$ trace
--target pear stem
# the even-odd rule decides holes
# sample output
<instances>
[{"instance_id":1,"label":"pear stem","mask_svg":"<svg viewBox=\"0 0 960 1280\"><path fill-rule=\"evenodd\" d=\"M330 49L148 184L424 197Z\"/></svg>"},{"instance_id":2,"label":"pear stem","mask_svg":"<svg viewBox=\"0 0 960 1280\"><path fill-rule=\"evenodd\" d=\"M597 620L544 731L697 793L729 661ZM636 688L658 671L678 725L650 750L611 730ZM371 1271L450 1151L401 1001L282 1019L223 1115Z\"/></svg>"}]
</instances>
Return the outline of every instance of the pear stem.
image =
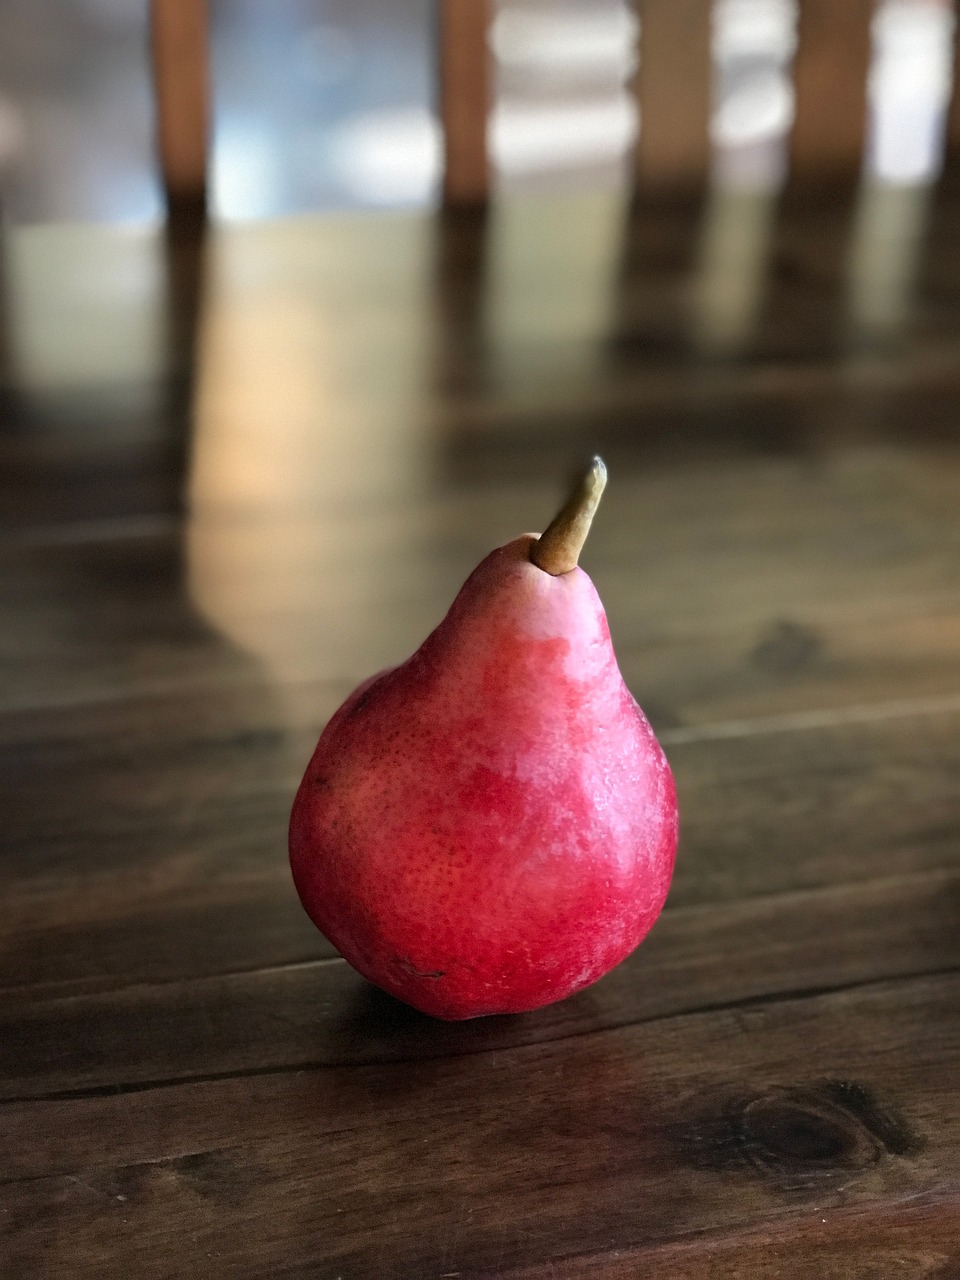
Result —
<instances>
[{"instance_id":1,"label":"pear stem","mask_svg":"<svg viewBox=\"0 0 960 1280\"><path fill-rule=\"evenodd\" d=\"M530 558L535 565L552 576L559 576L575 568L606 484L607 474L605 465L599 456L595 456L586 472L577 484L567 501L543 534L531 547Z\"/></svg>"}]
</instances>

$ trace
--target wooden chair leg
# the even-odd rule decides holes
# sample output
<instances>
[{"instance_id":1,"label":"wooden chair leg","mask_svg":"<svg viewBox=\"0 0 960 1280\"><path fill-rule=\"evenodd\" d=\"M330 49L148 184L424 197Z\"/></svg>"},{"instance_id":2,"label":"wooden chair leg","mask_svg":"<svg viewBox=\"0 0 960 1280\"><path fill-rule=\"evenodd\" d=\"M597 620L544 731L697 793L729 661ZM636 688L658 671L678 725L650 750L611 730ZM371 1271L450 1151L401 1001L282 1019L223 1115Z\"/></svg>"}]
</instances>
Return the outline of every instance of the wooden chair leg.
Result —
<instances>
[{"instance_id":1,"label":"wooden chair leg","mask_svg":"<svg viewBox=\"0 0 960 1280\"><path fill-rule=\"evenodd\" d=\"M439 0L440 111L443 133L444 155L443 198L447 206L482 205L489 196L490 178L487 138L491 98L491 71L488 35L491 18L492 0Z\"/></svg>"},{"instance_id":2,"label":"wooden chair leg","mask_svg":"<svg viewBox=\"0 0 960 1280\"><path fill-rule=\"evenodd\" d=\"M207 0L150 0L151 44L156 103L157 135L163 181L170 215L204 213L206 206L207 170L209 126L209 22Z\"/></svg>"},{"instance_id":3,"label":"wooden chair leg","mask_svg":"<svg viewBox=\"0 0 960 1280\"><path fill-rule=\"evenodd\" d=\"M789 177L791 184L856 181L862 166L867 114L867 82L871 53L871 26L876 0L801 0L794 72L796 106L789 151Z\"/></svg>"},{"instance_id":4,"label":"wooden chair leg","mask_svg":"<svg viewBox=\"0 0 960 1280\"><path fill-rule=\"evenodd\" d=\"M710 155L709 127L712 108L712 0L636 0L640 23L640 56L637 80L640 126L636 157L636 181L639 194L702 189L709 175Z\"/></svg>"},{"instance_id":5,"label":"wooden chair leg","mask_svg":"<svg viewBox=\"0 0 960 1280\"><path fill-rule=\"evenodd\" d=\"M960 167L960 3L955 3L954 8L955 25L953 35L952 86L945 124L945 166L955 171Z\"/></svg>"}]
</instances>

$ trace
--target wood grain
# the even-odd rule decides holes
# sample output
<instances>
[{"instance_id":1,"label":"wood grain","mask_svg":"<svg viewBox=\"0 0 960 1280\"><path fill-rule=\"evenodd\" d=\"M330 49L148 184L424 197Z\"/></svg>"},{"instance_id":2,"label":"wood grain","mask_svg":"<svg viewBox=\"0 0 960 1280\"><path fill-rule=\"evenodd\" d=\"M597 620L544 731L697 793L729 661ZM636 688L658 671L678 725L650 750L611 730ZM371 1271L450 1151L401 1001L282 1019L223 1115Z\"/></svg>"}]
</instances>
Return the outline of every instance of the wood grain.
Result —
<instances>
[{"instance_id":1,"label":"wood grain","mask_svg":"<svg viewBox=\"0 0 960 1280\"><path fill-rule=\"evenodd\" d=\"M22 740L3 749L5 833L0 933L0 987L59 995L314 960L332 953L306 920L292 891L286 859L286 827L291 799L312 745L313 727L296 740L261 725L199 727L196 698L181 703L184 719L164 732L154 709L122 708L99 746L91 739L103 713L97 706L58 722L73 733L58 742L49 717L44 746ZM682 843L670 900L671 909L741 902L760 895L850 886L949 872L956 866L954 835L960 809L958 713L903 715L813 728L754 725L748 732L688 739L664 736L678 783L683 815Z\"/></svg>"},{"instance_id":2,"label":"wood grain","mask_svg":"<svg viewBox=\"0 0 960 1280\"><path fill-rule=\"evenodd\" d=\"M869 444L808 439L781 406L773 427L762 413L736 415L740 431L759 433L735 458L731 439L710 441L716 459L688 459L678 491L679 458L659 457L653 429L635 446L608 439L613 482L583 559L606 603L623 668L642 701L683 722L882 697L891 686L903 698L957 686L957 527L950 517L960 494L955 445L931 440L921 452L879 438ZM0 608L11 621L0 699L6 709L159 690L243 683L247 688L309 679L349 686L408 655L437 623L470 570L493 545L547 518L563 478L541 475L525 485L496 476L377 508L294 518L268 512L254 522L200 519L185 529L79 528L69 540L46 534L0 549L4 572ZM198 565L229 563L232 593L206 610L194 583ZM542 432L526 438L517 430L502 447L522 475L542 446ZM852 433L861 423L815 402L802 410L825 437L833 420ZM66 645L48 619L69 612L76 642ZM673 413L660 426L680 439L692 418ZM285 665L278 672L249 652L253 643ZM474 452L490 458L488 436L475 439ZM765 418L773 456L762 451ZM951 392L946 387L940 409L948 414Z\"/></svg>"},{"instance_id":3,"label":"wood grain","mask_svg":"<svg viewBox=\"0 0 960 1280\"><path fill-rule=\"evenodd\" d=\"M707 351L697 329L707 200L594 194L439 217L364 215L150 235L109 229L28 228L5 239L9 349L0 394L7 429L0 440L0 1269L4 1276L452 1277L747 1276L950 1280L960 1265L960 1115L957 1108L960 914L960 449L956 430L960 192L947 175L931 195L919 259L891 264L905 306L882 334L852 301L863 207L846 195L794 182L774 210L769 252L756 255L761 304L731 347ZM379 995L335 956L298 907L286 866L285 827L292 793L320 726L359 679L408 656L489 548L551 517L569 469L600 447L612 479L582 560L602 594L624 673L665 742L681 789L682 845L669 907L636 955L588 993L524 1018L436 1024Z\"/></svg>"},{"instance_id":4,"label":"wood grain","mask_svg":"<svg viewBox=\"0 0 960 1280\"><path fill-rule=\"evenodd\" d=\"M2 1193L9 1257L24 1276L70 1263L74 1275L165 1274L187 1239L213 1275L324 1274L351 1276L500 1275L536 1258L566 1259L757 1232L795 1231L812 1218L861 1211L878 1240L896 1240L898 1210L944 1198L953 1213L960 1115L949 1075L957 1063L957 978L938 978L623 1028L556 1043L412 1063L250 1077L72 1101L0 1107L6 1149L20 1153ZM797 1066L796 1044L805 1045L806 1065Z\"/></svg>"},{"instance_id":5,"label":"wood grain","mask_svg":"<svg viewBox=\"0 0 960 1280\"><path fill-rule=\"evenodd\" d=\"M777 1222L764 1229L738 1232L731 1236L694 1234L690 1240L660 1248L617 1250L591 1258L575 1257L543 1267L527 1267L508 1273L509 1280L562 1280L565 1276L585 1280L633 1280L639 1273L657 1280L741 1280L745 1275L763 1280L779 1280L786 1275L796 1280L883 1280L898 1273L935 1280L952 1280L958 1273L957 1241L960 1237L960 1207L955 1198L934 1194L874 1207L832 1208L826 1213L814 1211L798 1222Z\"/></svg>"},{"instance_id":6,"label":"wood grain","mask_svg":"<svg viewBox=\"0 0 960 1280\"><path fill-rule=\"evenodd\" d=\"M709 909L667 910L649 940L622 967L584 994L528 1016L444 1025L415 1014L373 989L338 958L211 977L129 985L99 994L45 998L40 992L7 993L0 1019L0 1101L261 1071L447 1056L550 1042L693 1011L816 990L854 987L880 980L960 968L960 875L954 873L823 891L777 895Z\"/></svg>"}]
</instances>

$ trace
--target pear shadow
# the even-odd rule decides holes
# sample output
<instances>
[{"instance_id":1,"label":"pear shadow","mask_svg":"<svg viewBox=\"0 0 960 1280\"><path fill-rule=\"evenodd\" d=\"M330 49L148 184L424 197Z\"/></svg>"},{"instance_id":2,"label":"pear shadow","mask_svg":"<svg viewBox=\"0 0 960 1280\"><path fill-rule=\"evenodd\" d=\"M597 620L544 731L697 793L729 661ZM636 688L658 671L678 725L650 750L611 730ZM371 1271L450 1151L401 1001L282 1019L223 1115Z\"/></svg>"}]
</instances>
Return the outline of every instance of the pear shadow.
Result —
<instances>
[{"instance_id":1,"label":"pear shadow","mask_svg":"<svg viewBox=\"0 0 960 1280\"><path fill-rule=\"evenodd\" d=\"M416 1094L431 1086L438 1076L457 1069L451 1065L461 1059L463 1071L471 1071L468 1060L484 1054L528 1046L547 1045L575 1032L602 1028L604 1024L592 987L553 1005L523 1013L490 1015L458 1021L446 1021L418 1011L357 975L354 989L344 994L336 1015L323 1029L324 1040L337 1046L337 1060L357 1067L403 1065L405 1070L370 1074L364 1087L374 1099Z\"/></svg>"},{"instance_id":2,"label":"pear shadow","mask_svg":"<svg viewBox=\"0 0 960 1280\"><path fill-rule=\"evenodd\" d=\"M378 1059L431 1058L479 1052L527 1041L518 1024L534 1018L537 1013L491 1015L457 1021L440 1019L422 1012L390 995L373 984L362 979L362 985L347 999L338 1031L338 1040L347 1045L373 1052Z\"/></svg>"},{"instance_id":3,"label":"pear shadow","mask_svg":"<svg viewBox=\"0 0 960 1280\"><path fill-rule=\"evenodd\" d=\"M430 1035L431 1029L448 1025L406 1004L364 979L349 1004L344 1019L344 1030L363 1040L370 1036L384 1037L392 1041L403 1041L412 1036L416 1038Z\"/></svg>"},{"instance_id":4,"label":"pear shadow","mask_svg":"<svg viewBox=\"0 0 960 1280\"><path fill-rule=\"evenodd\" d=\"M336 1103L359 1151L369 1147L391 1163L395 1185L420 1189L425 1184L452 1206L471 1206L464 1230L476 1233L478 1247L493 1246L501 1239L504 1195L522 1194L525 1182L544 1196L587 1185L596 1174L633 1177L641 1170L673 1169L686 1158L670 1126L673 1108L664 1106L661 1083L640 1056L617 1036L590 1035L595 998L591 990L531 1014L498 1016L447 1024L416 1012L371 986L357 986L344 1010L336 1038L373 1037L384 1053L337 1073ZM682 1219L683 1203L658 1200L656 1205L624 1203L615 1198L603 1204L602 1215L617 1232L640 1215L651 1229L675 1212ZM316 1112L318 1126L330 1126L331 1084L323 1072L302 1076L303 1117Z\"/></svg>"}]
</instances>

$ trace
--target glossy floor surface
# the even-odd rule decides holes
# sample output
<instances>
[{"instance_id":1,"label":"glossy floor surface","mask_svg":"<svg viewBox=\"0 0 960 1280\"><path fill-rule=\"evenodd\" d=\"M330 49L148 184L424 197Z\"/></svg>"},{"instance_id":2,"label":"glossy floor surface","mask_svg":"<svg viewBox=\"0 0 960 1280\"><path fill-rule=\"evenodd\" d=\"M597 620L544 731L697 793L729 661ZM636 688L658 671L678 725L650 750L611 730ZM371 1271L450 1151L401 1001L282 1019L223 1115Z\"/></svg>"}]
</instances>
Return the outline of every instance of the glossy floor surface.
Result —
<instances>
[{"instance_id":1,"label":"glossy floor surface","mask_svg":"<svg viewBox=\"0 0 960 1280\"><path fill-rule=\"evenodd\" d=\"M627 209L613 196L500 204L485 217L352 216L170 235L75 227L29 228L7 236L2 252L2 581L0 1009L0 1273L27 1277L529 1277L952 1277L960 1267L960 603L960 197L949 181L934 191L790 192L777 201L742 194ZM604 599L624 675L660 734L678 778L683 830L674 886L662 920L632 958L593 989L539 1013L450 1025L423 1018L379 995L342 962L303 916L288 875L285 826L293 793L320 726L358 680L407 656L440 618L464 577L491 547L549 520L572 469L599 449L612 478L583 560Z\"/></svg>"}]
</instances>

